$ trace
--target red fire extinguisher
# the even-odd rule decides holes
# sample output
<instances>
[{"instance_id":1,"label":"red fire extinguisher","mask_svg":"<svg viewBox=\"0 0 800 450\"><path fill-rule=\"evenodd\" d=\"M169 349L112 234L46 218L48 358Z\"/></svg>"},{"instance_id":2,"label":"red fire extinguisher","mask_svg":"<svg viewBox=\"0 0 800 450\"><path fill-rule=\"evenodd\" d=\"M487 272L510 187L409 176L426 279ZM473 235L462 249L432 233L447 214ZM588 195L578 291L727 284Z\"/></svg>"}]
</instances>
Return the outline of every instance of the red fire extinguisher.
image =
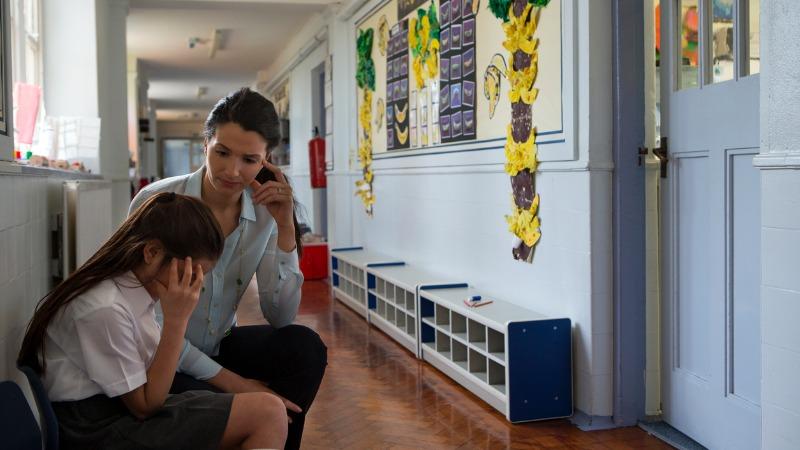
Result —
<instances>
[{"instance_id":1,"label":"red fire extinguisher","mask_svg":"<svg viewBox=\"0 0 800 450\"><path fill-rule=\"evenodd\" d=\"M312 188L326 188L325 161L325 140L319 136L318 130L315 126L314 132L314 136L309 142L309 148L310 174Z\"/></svg>"}]
</instances>

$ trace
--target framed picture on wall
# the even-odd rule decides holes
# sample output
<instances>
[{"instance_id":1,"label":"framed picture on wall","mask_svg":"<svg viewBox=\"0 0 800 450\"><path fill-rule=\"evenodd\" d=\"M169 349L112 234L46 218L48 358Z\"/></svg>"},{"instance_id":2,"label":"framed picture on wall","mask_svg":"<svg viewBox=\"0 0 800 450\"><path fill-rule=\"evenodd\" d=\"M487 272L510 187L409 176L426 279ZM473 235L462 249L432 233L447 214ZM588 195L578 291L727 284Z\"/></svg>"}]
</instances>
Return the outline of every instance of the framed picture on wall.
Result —
<instances>
[{"instance_id":1,"label":"framed picture on wall","mask_svg":"<svg viewBox=\"0 0 800 450\"><path fill-rule=\"evenodd\" d=\"M9 3L5 0L0 0L0 160L13 160L13 132L11 100L11 57L9 12L8 7Z\"/></svg>"}]
</instances>

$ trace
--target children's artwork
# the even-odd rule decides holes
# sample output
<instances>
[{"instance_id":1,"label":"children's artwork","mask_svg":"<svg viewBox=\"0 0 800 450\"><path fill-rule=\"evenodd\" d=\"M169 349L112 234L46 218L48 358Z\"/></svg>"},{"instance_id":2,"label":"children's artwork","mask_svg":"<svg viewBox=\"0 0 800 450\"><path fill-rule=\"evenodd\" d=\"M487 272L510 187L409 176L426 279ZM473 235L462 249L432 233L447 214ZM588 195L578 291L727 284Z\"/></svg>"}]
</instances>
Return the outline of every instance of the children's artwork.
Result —
<instances>
[{"instance_id":1,"label":"children's artwork","mask_svg":"<svg viewBox=\"0 0 800 450\"><path fill-rule=\"evenodd\" d=\"M475 105L475 83L468 81L464 81L462 87L462 101L463 105L469 106L471 107Z\"/></svg>"},{"instance_id":2,"label":"children's artwork","mask_svg":"<svg viewBox=\"0 0 800 450\"><path fill-rule=\"evenodd\" d=\"M528 1L532 9L538 8L538 20L530 42L535 42L538 71L533 88L516 92L533 101L524 112L509 99L512 83L508 76L513 64L507 45L515 45L506 34L510 19L498 19L496 14L507 16L515 0L386 0L357 20L357 29L374 29L374 71L363 75L373 77L375 87L371 111L373 127L372 149L374 154L459 142L496 140L505 137L508 123L524 124L530 116L535 124L537 134L548 134L550 139L564 133L562 82L572 78L562 76L562 19L562 0L550 0L545 8L541 6L543 0ZM410 123L412 95L424 88L428 89L426 118L419 100L414 101L416 125ZM378 98L384 101L383 126L375 126L379 115ZM526 139L524 126L517 126L515 138ZM527 53L518 58L527 64L531 56ZM453 115L459 112L457 127L453 123ZM412 18L415 26L413 39L410 33ZM416 74L421 74L422 86L418 84ZM422 125L427 125L427 145L424 132ZM359 108L364 95L359 95ZM417 53L425 56L417 61Z\"/></svg>"},{"instance_id":3,"label":"children's artwork","mask_svg":"<svg viewBox=\"0 0 800 450\"><path fill-rule=\"evenodd\" d=\"M440 84L448 83L449 89L442 88L442 97L449 95L449 98L442 98L440 110L449 109L450 119L449 123L450 129L449 133L440 132L443 143L460 141L475 138L475 132L470 137L463 133L462 122L463 112L472 111L472 121L474 130L476 103L474 92L476 83L475 70L476 17L473 11L474 2L462 0L451 0L449 5L442 4L440 8L441 14L449 13L449 19L447 24L442 24L441 35L447 38L447 46L443 45L441 58L448 61L446 65L447 73L444 72L444 65L440 77ZM465 98L465 89L471 85L471 98ZM469 39L465 38L469 31ZM442 120L439 127L443 126ZM467 61L470 66L466 67Z\"/></svg>"},{"instance_id":4,"label":"children's artwork","mask_svg":"<svg viewBox=\"0 0 800 450\"><path fill-rule=\"evenodd\" d=\"M389 48L386 64L386 109L392 112L386 114L387 127L386 144L387 150L404 149L409 147L408 135L409 125L407 118L407 111L409 106L408 83L409 79L408 64L408 21L403 21L392 26L388 36ZM388 132L389 128L393 130L390 137Z\"/></svg>"}]
</instances>

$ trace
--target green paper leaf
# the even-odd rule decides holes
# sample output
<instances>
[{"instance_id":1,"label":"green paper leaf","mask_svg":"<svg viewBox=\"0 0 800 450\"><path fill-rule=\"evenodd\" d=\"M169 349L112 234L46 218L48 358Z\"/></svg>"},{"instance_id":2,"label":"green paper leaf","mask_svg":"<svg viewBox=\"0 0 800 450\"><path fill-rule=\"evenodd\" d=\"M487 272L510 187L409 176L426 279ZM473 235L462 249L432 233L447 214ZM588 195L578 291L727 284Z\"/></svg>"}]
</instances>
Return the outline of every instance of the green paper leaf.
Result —
<instances>
[{"instance_id":1,"label":"green paper leaf","mask_svg":"<svg viewBox=\"0 0 800 450\"><path fill-rule=\"evenodd\" d=\"M489 0L489 8L494 15L505 22L509 20L508 14L511 4L511 0Z\"/></svg>"},{"instance_id":2,"label":"green paper leaf","mask_svg":"<svg viewBox=\"0 0 800 450\"><path fill-rule=\"evenodd\" d=\"M549 4L550 0L528 0L528 3L532 4L539 7L545 7Z\"/></svg>"}]
</instances>

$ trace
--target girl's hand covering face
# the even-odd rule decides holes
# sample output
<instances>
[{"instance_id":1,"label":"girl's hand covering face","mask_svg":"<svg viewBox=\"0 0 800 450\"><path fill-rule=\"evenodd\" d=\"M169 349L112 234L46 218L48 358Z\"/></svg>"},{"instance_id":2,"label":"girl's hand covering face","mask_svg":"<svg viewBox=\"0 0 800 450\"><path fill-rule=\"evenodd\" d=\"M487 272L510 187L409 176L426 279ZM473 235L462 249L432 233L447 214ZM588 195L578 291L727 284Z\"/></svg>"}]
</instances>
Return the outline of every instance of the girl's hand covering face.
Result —
<instances>
[{"instance_id":1,"label":"girl's hand covering face","mask_svg":"<svg viewBox=\"0 0 800 450\"><path fill-rule=\"evenodd\" d=\"M261 164L273 173L277 181L269 181L265 184L261 184L255 180L250 183L253 193L252 199L254 204L266 206L268 210L275 220L279 227L293 227L293 193L292 189L281 170L276 166L264 159Z\"/></svg>"},{"instance_id":2,"label":"girl's hand covering face","mask_svg":"<svg viewBox=\"0 0 800 450\"><path fill-rule=\"evenodd\" d=\"M169 264L167 284L165 284L156 277L151 283L161 303L165 324L174 323L185 325L198 302L204 280L203 267L199 264L192 264L192 257L185 257L182 273L179 277L178 259L172 258Z\"/></svg>"}]
</instances>

